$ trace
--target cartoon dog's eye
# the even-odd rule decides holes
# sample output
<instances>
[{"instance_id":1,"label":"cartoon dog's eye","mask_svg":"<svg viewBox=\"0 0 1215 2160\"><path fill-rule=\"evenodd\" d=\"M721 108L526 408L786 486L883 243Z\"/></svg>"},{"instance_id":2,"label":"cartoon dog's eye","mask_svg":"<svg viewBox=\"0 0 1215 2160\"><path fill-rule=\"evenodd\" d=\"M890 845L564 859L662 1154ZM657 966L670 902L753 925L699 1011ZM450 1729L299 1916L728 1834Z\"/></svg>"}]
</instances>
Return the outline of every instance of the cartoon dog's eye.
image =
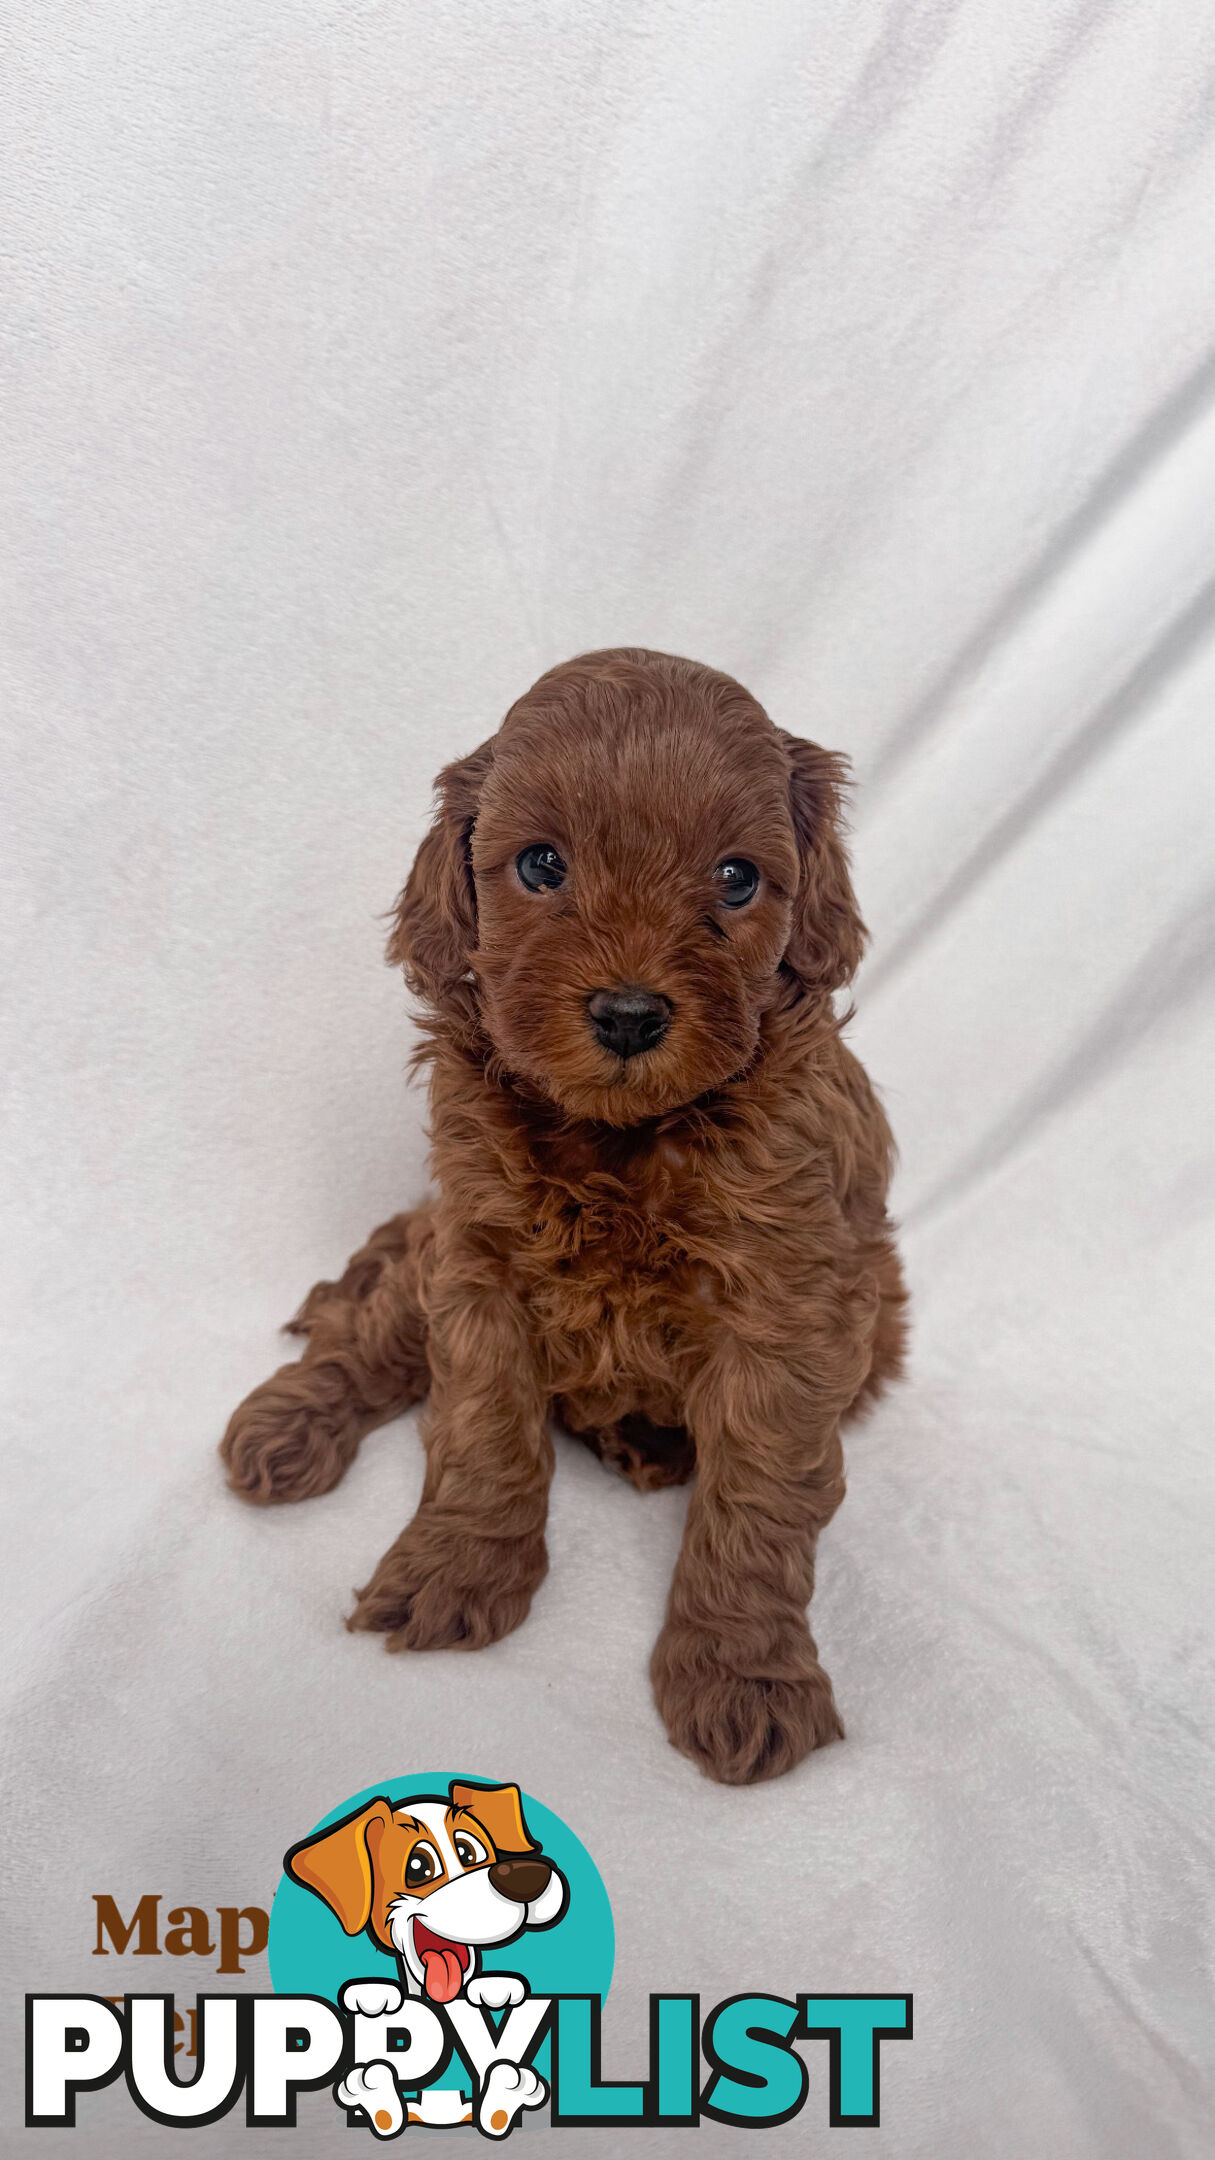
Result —
<instances>
[{"instance_id":1,"label":"cartoon dog's eye","mask_svg":"<svg viewBox=\"0 0 1215 2160\"><path fill-rule=\"evenodd\" d=\"M453 1841L455 1851L462 1868L472 1868L478 1866L488 1858L488 1854L477 1839L467 1832L459 1832Z\"/></svg>"},{"instance_id":2,"label":"cartoon dog's eye","mask_svg":"<svg viewBox=\"0 0 1215 2160\"><path fill-rule=\"evenodd\" d=\"M567 867L555 848L550 845L537 843L525 848L516 859L516 870L521 882L531 891L556 890L565 880Z\"/></svg>"},{"instance_id":3,"label":"cartoon dog's eye","mask_svg":"<svg viewBox=\"0 0 1215 2160\"><path fill-rule=\"evenodd\" d=\"M718 864L713 874L717 898L728 907L735 908L743 906L753 898L759 886L760 874L755 864L745 858L729 858Z\"/></svg>"},{"instance_id":4,"label":"cartoon dog's eye","mask_svg":"<svg viewBox=\"0 0 1215 2160\"><path fill-rule=\"evenodd\" d=\"M434 1848L425 1842L419 1842L412 1848L405 1869L405 1880L408 1887L416 1888L435 1879L441 1867L438 1855Z\"/></svg>"}]
</instances>

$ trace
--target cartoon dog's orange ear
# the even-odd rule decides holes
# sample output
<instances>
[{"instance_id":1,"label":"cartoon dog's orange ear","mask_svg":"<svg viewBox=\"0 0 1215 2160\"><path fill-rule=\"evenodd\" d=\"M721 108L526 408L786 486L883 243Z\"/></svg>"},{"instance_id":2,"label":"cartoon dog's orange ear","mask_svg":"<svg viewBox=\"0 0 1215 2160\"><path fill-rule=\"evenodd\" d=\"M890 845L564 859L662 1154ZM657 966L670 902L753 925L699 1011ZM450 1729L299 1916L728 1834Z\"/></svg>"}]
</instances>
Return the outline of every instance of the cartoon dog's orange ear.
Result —
<instances>
[{"instance_id":1,"label":"cartoon dog's orange ear","mask_svg":"<svg viewBox=\"0 0 1215 2160\"><path fill-rule=\"evenodd\" d=\"M497 1851L514 1854L540 1849L526 1827L522 1811L520 1790L515 1784L484 1787L453 1781L448 1789L452 1806L467 1809L487 1832Z\"/></svg>"},{"instance_id":2,"label":"cartoon dog's orange ear","mask_svg":"<svg viewBox=\"0 0 1215 2160\"><path fill-rule=\"evenodd\" d=\"M288 1874L323 1900L336 1915L347 1935L356 1935L366 1927L372 1908L374 1857L384 1829L392 1820L392 1805L386 1798L378 1797L360 1811L289 1850L283 1863Z\"/></svg>"}]
</instances>

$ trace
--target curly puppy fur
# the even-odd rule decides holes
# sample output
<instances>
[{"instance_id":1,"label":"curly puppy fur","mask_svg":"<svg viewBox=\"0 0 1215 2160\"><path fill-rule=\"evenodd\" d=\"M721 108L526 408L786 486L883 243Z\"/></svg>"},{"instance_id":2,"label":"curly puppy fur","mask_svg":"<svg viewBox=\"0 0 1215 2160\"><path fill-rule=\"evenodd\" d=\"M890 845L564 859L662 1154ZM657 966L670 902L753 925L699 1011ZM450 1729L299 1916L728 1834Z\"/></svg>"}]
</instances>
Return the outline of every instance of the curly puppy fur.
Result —
<instances>
[{"instance_id":1,"label":"curly puppy fur","mask_svg":"<svg viewBox=\"0 0 1215 2160\"><path fill-rule=\"evenodd\" d=\"M382 1226L338 1281L317 1284L292 1324L308 1347L237 1409L221 1447L233 1489L254 1502L293 1500L325 1491L343 1474L365 1432L429 1391L425 1490L417 1513L358 1595L350 1627L385 1632L389 1648L481 1647L519 1625L544 1574L551 1414L641 1489L697 1476L651 1677L670 1738L714 1778L741 1783L781 1773L843 1730L807 1624L818 1533L844 1497L840 1425L900 1369L906 1298L885 1201L893 1147L866 1073L843 1044L831 997L854 974L864 941L840 833L844 760L779 730L736 681L687 660L625 648L583 657L548 673L512 708L497 735L440 775L436 816L399 901L388 951L423 1007L438 1199ZM587 1009L596 991L639 987L668 1001L666 1037L627 1061L597 1039ZM559 888L528 890L516 863L535 842L555 848L567 871ZM758 866L760 885L747 906L724 906L714 867L734 856Z\"/></svg>"}]
</instances>

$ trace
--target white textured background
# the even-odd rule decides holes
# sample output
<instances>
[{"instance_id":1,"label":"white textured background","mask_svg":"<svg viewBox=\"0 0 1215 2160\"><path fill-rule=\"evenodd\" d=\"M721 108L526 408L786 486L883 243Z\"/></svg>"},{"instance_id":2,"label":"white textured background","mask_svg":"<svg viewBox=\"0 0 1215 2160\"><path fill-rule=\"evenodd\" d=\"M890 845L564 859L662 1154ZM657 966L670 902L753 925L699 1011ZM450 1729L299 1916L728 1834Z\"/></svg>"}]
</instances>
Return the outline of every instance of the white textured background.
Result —
<instances>
[{"instance_id":1,"label":"white textured background","mask_svg":"<svg viewBox=\"0 0 1215 2160\"><path fill-rule=\"evenodd\" d=\"M91 1960L92 1893L267 1902L285 1844L365 1783L437 1762L517 1779L569 1819L606 1874L620 1939L606 2070L635 2068L649 1988L914 1989L916 2040L885 2051L881 2132L827 2130L825 2049L812 2050L807 2113L763 2142L703 2126L698 2150L889 2152L900 2160L1184 2160L1210 2151L1212 1408L1210 1333L1215 534L1215 22L1190 0L528 0L158 0L17 0L3 83L3 741L5 1593L6 2102L15 2098L18 1989L205 1984L207 1968ZM723 1793L666 1749L644 1679L684 1499L640 1500L568 1449L554 1492L551 1575L523 1632L477 1659L393 1660L340 1630L347 1596L412 1509L421 1463L411 1420L376 1436L339 1494L294 1513L250 1514L224 1493L212 1450L233 1402L283 1354L273 1332L304 1288L422 1185L422 1104L402 1083L410 1026L376 924L409 864L438 764L481 739L542 666L617 640L686 651L738 673L783 724L853 753L858 881L875 940L853 1033L893 1111L918 1328L913 1378L852 1441L850 1501L824 1541L816 1624L851 1737L776 1787ZM44 2154L186 2147L110 2093L81 2103L82 2131L16 2137ZM189 2141L197 2156L253 2149L237 2118ZM333 2149L323 2095L292 2150Z\"/></svg>"}]
</instances>

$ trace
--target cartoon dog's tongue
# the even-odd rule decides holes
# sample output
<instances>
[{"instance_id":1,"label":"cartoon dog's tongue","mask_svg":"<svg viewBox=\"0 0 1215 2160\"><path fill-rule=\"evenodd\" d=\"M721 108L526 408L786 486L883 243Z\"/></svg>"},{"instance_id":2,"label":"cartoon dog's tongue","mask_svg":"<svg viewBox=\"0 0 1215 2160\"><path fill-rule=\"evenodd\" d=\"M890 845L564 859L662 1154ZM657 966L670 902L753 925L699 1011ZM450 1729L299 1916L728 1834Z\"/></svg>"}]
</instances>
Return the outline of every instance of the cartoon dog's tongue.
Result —
<instances>
[{"instance_id":1,"label":"cartoon dog's tongue","mask_svg":"<svg viewBox=\"0 0 1215 2160\"><path fill-rule=\"evenodd\" d=\"M428 1998L439 2003L450 2002L458 1994L464 1972L469 1962L470 1953L465 1945L454 1943L430 1930L419 1920L414 1921L414 1942L423 1966L425 1991Z\"/></svg>"},{"instance_id":2,"label":"cartoon dog's tongue","mask_svg":"<svg viewBox=\"0 0 1215 2160\"><path fill-rule=\"evenodd\" d=\"M425 1992L431 2000L443 2003L451 2001L458 1993L462 1975L462 1966L454 1949L443 1950L431 1949L422 1954L425 1971Z\"/></svg>"}]
</instances>

